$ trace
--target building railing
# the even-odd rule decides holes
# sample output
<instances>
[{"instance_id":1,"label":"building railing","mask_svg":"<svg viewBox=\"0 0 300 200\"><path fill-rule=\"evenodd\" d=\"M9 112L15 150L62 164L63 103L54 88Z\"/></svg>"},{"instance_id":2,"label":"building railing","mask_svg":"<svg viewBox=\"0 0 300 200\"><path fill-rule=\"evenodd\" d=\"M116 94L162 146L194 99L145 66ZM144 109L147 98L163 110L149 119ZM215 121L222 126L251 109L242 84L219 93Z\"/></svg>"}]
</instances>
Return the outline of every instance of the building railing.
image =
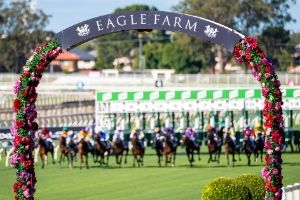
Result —
<instances>
[{"instance_id":1,"label":"building railing","mask_svg":"<svg viewBox=\"0 0 300 200\"><path fill-rule=\"evenodd\" d=\"M296 183L293 185L289 185L286 187L282 188L283 190L282 200L300 200L300 183Z\"/></svg>"},{"instance_id":2,"label":"building railing","mask_svg":"<svg viewBox=\"0 0 300 200\"><path fill-rule=\"evenodd\" d=\"M78 80L83 80L85 86L92 86L96 88L100 86L122 86L125 82L126 85L139 86L154 86L156 79L152 74L121 74L110 76L99 75L77 74L65 74L61 73L53 74L45 73L42 80L41 85L47 85L50 83L57 85L65 85L66 88L71 85L75 86ZM218 87L222 86L223 87L230 86L245 87L254 85L254 84L258 86L258 82L253 78L251 74L174 74L170 76L172 77L159 76L163 82L164 86L180 86L184 87L209 85ZM277 74L283 86L285 86L289 84L300 85L300 74L283 73L279 72ZM4 86L11 88L13 83L19 78L19 74L0 74L0 82L2 87L0 89Z\"/></svg>"}]
</instances>

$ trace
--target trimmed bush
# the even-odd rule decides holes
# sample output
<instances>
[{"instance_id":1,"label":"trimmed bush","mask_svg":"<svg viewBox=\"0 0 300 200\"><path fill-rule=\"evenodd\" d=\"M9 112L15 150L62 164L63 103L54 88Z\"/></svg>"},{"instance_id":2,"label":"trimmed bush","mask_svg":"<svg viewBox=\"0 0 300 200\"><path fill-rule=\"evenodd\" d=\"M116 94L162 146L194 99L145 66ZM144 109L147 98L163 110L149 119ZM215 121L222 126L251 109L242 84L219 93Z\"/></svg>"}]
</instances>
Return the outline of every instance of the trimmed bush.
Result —
<instances>
[{"instance_id":1,"label":"trimmed bush","mask_svg":"<svg viewBox=\"0 0 300 200\"><path fill-rule=\"evenodd\" d=\"M254 174L244 174L239 176L234 180L239 184L241 184L245 186L250 189L251 195L253 200L260 200L264 199L265 189L265 183L262 177L258 175Z\"/></svg>"},{"instance_id":2,"label":"trimmed bush","mask_svg":"<svg viewBox=\"0 0 300 200\"><path fill-rule=\"evenodd\" d=\"M251 200L251 194L249 189L245 186L237 183L234 179L225 177L219 177L209 183L203 190L201 200Z\"/></svg>"}]
</instances>

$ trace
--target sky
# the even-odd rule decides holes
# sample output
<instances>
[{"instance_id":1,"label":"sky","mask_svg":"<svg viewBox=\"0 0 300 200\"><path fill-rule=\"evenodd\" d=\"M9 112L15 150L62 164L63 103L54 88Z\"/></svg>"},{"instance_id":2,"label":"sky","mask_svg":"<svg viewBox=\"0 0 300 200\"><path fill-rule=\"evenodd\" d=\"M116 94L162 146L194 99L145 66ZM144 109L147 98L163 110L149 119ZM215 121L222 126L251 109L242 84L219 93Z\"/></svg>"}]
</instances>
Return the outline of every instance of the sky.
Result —
<instances>
[{"instance_id":1,"label":"sky","mask_svg":"<svg viewBox=\"0 0 300 200\"><path fill-rule=\"evenodd\" d=\"M133 4L145 4L157 7L161 11L171 11L172 6L178 4L181 0L35 0L37 8L41 9L47 14L51 16L49 20L49 25L47 26L47 30L58 32L75 24L85 20L103 15L112 13L116 8L123 7ZM296 5L291 6L290 12L292 16L298 22L288 24L287 28L293 32L300 32L300 0L296 0ZM13 0L5 0L6 4Z\"/></svg>"}]
</instances>

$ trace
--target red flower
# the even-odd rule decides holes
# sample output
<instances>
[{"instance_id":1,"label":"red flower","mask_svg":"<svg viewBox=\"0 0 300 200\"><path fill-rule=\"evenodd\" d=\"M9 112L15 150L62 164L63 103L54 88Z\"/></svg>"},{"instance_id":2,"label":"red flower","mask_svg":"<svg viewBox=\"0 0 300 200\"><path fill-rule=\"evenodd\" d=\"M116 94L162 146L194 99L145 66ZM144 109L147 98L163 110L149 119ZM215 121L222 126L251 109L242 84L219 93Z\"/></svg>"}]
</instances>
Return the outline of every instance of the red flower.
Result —
<instances>
[{"instance_id":1,"label":"red flower","mask_svg":"<svg viewBox=\"0 0 300 200\"><path fill-rule=\"evenodd\" d=\"M16 124L17 128L23 128L25 125L25 123L21 120L16 120Z\"/></svg>"},{"instance_id":2,"label":"red flower","mask_svg":"<svg viewBox=\"0 0 300 200\"><path fill-rule=\"evenodd\" d=\"M26 70L25 72L24 70L22 76L25 77L29 77L30 76L30 72Z\"/></svg>"},{"instance_id":3,"label":"red flower","mask_svg":"<svg viewBox=\"0 0 300 200\"><path fill-rule=\"evenodd\" d=\"M14 183L13 188L14 192L17 192L18 191L18 187L19 189L22 185L22 182L19 181Z\"/></svg>"},{"instance_id":4,"label":"red flower","mask_svg":"<svg viewBox=\"0 0 300 200\"><path fill-rule=\"evenodd\" d=\"M28 160L27 160L23 162L23 167L26 169L32 168L33 164L32 166L32 161Z\"/></svg>"},{"instance_id":5,"label":"red flower","mask_svg":"<svg viewBox=\"0 0 300 200\"><path fill-rule=\"evenodd\" d=\"M37 66L35 71L37 72L35 73L42 73L44 69L44 66Z\"/></svg>"},{"instance_id":6,"label":"red flower","mask_svg":"<svg viewBox=\"0 0 300 200\"><path fill-rule=\"evenodd\" d=\"M265 157L266 165L269 166L270 164L270 159L269 155L266 155Z\"/></svg>"},{"instance_id":7,"label":"red flower","mask_svg":"<svg viewBox=\"0 0 300 200\"><path fill-rule=\"evenodd\" d=\"M268 63L265 67L266 73L271 73L272 71L272 69Z\"/></svg>"},{"instance_id":8,"label":"red flower","mask_svg":"<svg viewBox=\"0 0 300 200\"><path fill-rule=\"evenodd\" d=\"M18 111L21 107L21 103L19 99L15 99L14 102L14 112L18 112Z\"/></svg>"},{"instance_id":9,"label":"red flower","mask_svg":"<svg viewBox=\"0 0 300 200\"><path fill-rule=\"evenodd\" d=\"M249 61L250 61L252 57L251 56L250 54L246 54L245 57L246 60Z\"/></svg>"}]
</instances>

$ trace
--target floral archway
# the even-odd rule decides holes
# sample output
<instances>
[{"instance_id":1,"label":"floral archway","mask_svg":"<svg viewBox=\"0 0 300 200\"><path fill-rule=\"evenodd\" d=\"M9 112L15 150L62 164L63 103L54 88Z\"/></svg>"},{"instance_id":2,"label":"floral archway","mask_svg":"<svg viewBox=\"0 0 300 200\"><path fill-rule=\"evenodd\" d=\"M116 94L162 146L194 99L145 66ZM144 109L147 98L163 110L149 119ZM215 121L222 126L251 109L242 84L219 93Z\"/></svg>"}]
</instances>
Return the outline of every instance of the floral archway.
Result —
<instances>
[{"instance_id":1,"label":"floral archway","mask_svg":"<svg viewBox=\"0 0 300 200\"><path fill-rule=\"evenodd\" d=\"M35 103L38 96L36 89L42 77L42 74L49 65L62 51L61 43L56 39L37 47L34 51L33 55L29 58L18 81L14 84L14 92L16 96L14 103L14 111L16 114L16 119L13 124L11 131L14 137L14 152L11 158L11 162L16 169L16 181L13 186L16 200L33 200L34 198L36 179L34 165L34 158L32 152L35 146L34 141L34 134L38 129L38 125L35 121L37 115ZM264 53L260 48L255 38L248 37L240 40L234 47L233 54L238 62L245 63L252 71L253 76L261 83L262 90L262 94L264 98L264 107L263 111L264 121L264 125L267 129L266 134L265 146L267 153L265 159L266 165L262 170L262 175L266 181L265 190L265 200L279 200L282 196L282 166L281 151L283 146L284 134L282 112L282 94L280 90L280 84L273 65L266 57Z\"/></svg>"}]
</instances>

